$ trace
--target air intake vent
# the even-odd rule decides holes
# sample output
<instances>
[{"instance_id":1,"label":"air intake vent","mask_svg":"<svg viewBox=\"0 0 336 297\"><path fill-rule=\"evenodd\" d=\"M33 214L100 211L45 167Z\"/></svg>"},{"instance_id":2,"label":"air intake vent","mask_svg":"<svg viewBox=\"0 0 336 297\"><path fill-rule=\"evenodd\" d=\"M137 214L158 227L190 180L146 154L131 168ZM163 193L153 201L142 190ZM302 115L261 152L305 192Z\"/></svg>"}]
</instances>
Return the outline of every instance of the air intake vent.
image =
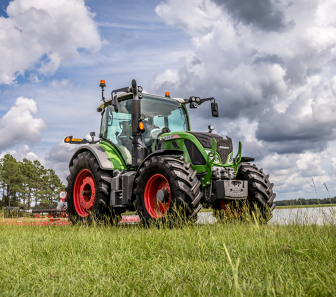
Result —
<instances>
[{"instance_id":1,"label":"air intake vent","mask_svg":"<svg viewBox=\"0 0 336 297\"><path fill-rule=\"evenodd\" d=\"M212 138L215 138L217 142L217 151L219 154L221 158L222 164L225 164L228 156L233 150L233 148L232 141L230 137L226 136L226 139L218 135L211 133L190 132L187 132L193 135L194 135L204 148L211 148L212 146Z\"/></svg>"},{"instance_id":2,"label":"air intake vent","mask_svg":"<svg viewBox=\"0 0 336 297\"><path fill-rule=\"evenodd\" d=\"M206 163L206 161L199 150L194 143L188 140L185 140L184 143L186 147L190 157L191 161L193 165L205 165Z\"/></svg>"}]
</instances>

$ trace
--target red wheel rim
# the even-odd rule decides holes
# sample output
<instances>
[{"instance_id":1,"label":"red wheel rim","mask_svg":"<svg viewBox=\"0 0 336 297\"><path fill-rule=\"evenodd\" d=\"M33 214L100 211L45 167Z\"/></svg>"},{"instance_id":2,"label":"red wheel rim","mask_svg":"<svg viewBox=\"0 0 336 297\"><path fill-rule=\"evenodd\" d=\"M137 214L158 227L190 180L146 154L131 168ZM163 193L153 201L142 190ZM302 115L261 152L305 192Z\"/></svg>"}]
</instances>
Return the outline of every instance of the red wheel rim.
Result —
<instances>
[{"instance_id":1,"label":"red wheel rim","mask_svg":"<svg viewBox=\"0 0 336 297\"><path fill-rule=\"evenodd\" d=\"M162 218L166 213L168 211L171 199L171 192L169 184L167 180L163 175L159 174L154 174L148 181L145 188L144 196L145 206L150 216L156 219ZM166 190L169 195L169 199L161 203L157 199L157 192L160 190Z\"/></svg>"},{"instance_id":2,"label":"red wheel rim","mask_svg":"<svg viewBox=\"0 0 336 297\"><path fill-rule=\"evenodd\" d=\"M73 194L73 198L74 204L76 211L79 216L84 217L88 216L91 211L93 207L96 196L96 191L94 178L90 170L84 168L77 176L74 187Z\"/></svg>"},{"instance_id":3,"label":"red wheel rim","mask_svg":"<svg viewBox=\"0 0 336 297\"><path fill-rule=\"evenodd\" d=\"M231 202L227 203L223 201L221 201L220 204L221 204L221 208L228 217L233 218L238 218L242 216L242 215L245 211L245 207L238 206L238 207Z\"/></svg>"}]
</instances>

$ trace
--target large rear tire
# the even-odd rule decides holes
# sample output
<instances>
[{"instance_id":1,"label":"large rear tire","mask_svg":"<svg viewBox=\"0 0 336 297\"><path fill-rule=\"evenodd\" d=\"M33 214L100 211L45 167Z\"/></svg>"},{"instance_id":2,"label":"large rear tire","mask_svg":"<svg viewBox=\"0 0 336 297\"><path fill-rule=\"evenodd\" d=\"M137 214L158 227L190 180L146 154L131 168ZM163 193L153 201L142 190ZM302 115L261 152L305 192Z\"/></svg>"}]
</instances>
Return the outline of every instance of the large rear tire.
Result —
<instances>
[{"instance_id":1,"label":"large rear tire","mask_svg":"<svg viewBox=\"0 0 336 297\"><path fill-rule=\"evenodd\" d=\"M136 186L134 192L136 196L136 208L142 222L146 226L153 224L169 224L169 225L187 222L195 222L197 219L197 214L201 208L200 201L203 195L201 191L201 183L196 176L197 172L190 168L190 164L185 163L183 157L172 156L154 156L147 160L139 170L139 173L135 180Z\"/></svg>"},{"instance_id":2,"label":"large rear tire","mask_svg":"<svg viewBox=\"0 0 336 297\"><path fill-rule=\"evenodd\" d=\"M86 151L79 154L73 161L73 165L69 168L70 174L67 178L68 184L66 188L67 194L67 199L69 220L74 224L86 220L91 223L94 219L108 223L118 224L121 219L121 214L113 208L109 206L110 198L111 175L105 171L101 170L96 159L91 152Z\"/></svg>"},{"instance_id":3,"label":"large rear tire","mask_svg":"<svg viewBox=\"0 0 336 297\"><path fill-rule=\"evenodd\" d=\"M214 215L218 221L224 218L235 218L239 219L243 218L247 210L249 210L250 214L261 222L268 222L272 216L272 212L275 207L274 200L276 195L273 191L274 184L269 181L269 175L265 175L262 168L258 169L256 165L244 162L239 165L236 180L248 180L248 199L237 202L224 203L218 200L213 206L214 210Z\"/></svg>"}]
</instances>

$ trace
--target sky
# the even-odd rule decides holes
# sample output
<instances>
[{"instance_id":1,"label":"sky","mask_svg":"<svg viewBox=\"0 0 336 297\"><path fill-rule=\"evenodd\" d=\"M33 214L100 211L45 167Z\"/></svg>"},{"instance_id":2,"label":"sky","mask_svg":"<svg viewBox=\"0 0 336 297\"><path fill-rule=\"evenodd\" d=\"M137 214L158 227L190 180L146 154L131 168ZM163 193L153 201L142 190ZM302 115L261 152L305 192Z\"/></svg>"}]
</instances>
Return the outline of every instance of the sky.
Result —
<instances>
[{"instance_id":1,"label":"sky","mask_svg":"<svg viewBox=\"0 0 336 297\"><path fill-rule=\"evenodd\" d=\"M323 198L336 195L336 20L336 0L301 0L293 1L275 0L167 0L163 1L73 0L18 0L8 1L0 0L0 132L0 156L11 152L19 161L24 158L40 160L47 168L53 168L64 181L68 173L68 162L75 147L62 143L66 135L83 138L91 132L99 133L100 115L96 111L101 99L100 79L106 80L106 96L113 89L130 86L133 77L148 93L162 95L168 90L172 97L188 98L192 96L215 97L219 107L220 118L211 118L210 103L190 111L191 125L193 131L206 131L209 124L216 125L215 133L232 137L236 152L239 140L243 145L243 155L256 158L255 164L269 174L277 195L276 200L304 198Z\"/></svg>"}]
</instances>

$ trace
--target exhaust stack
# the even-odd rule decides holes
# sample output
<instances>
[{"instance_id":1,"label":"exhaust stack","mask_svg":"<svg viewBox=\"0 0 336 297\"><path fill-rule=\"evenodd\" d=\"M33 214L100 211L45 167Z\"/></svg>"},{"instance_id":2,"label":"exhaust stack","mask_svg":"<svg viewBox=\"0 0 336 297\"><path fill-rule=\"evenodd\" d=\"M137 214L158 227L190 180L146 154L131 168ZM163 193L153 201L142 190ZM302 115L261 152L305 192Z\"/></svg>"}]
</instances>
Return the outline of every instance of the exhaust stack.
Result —
<instances>
[{"instance_id":1,"label":"exhaust stack","mask_svg":"<svg viewBox=\"0 0 336 297\"><path fill-rule=\"evenodd\" d=\"M132 131L132 167L137 168L142 162L148 153L147 147L145 145L142 141L141 133L144 132L139 130L140 117L141 113L141 100L142 96L139 96L139 92L137 84L133 78L132 83L132 87L133 97L131 105L131 113L132 113L131 117L132 123L131 121Z\"/></svg>"}]
</instances>

